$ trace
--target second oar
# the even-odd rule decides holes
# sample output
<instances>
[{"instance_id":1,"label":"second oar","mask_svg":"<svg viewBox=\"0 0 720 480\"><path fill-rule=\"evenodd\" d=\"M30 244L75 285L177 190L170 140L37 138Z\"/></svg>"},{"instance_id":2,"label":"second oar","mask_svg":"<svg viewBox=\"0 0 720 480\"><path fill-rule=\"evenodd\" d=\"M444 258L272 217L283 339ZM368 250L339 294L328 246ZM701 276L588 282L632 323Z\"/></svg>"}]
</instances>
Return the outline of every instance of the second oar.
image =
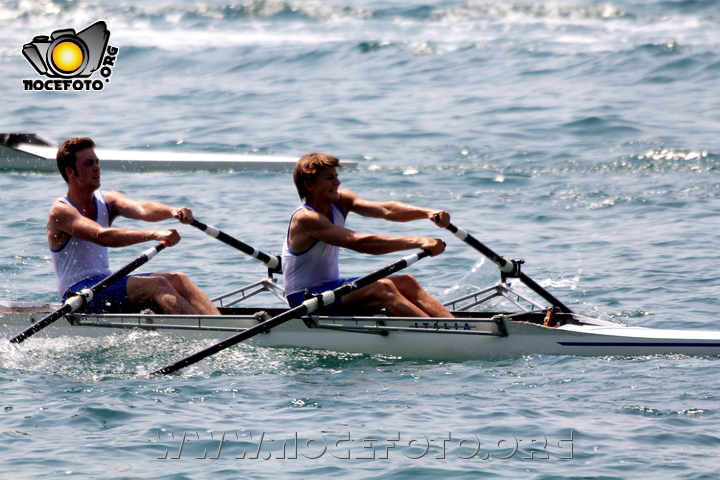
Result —
<instances>
[{"instance_id":1,"label":"second oar","mask_svg":"<svg viewBox=\"0 0 720 480\"><path fill-rule=\"evenodd\" d=\"M199 230L204 231L207 235L217 239L257 259L265 265L274 273L281 273L281 263L279 257L262 252L229 235L213 226L201 222L194 219L191 225Z\"/></svg>"},{"instance_id":2,"label":"second oar","mask_svg":"<svg viewBox=\"0 0 720 480\"><path fill-rule=\"evenodd\" d=\"M424 250L418 253L407 256L374 272L342 286L309 299L302 304L266 321L241 332L225 340L181 360L154 371L153 374L169 374L195 363L236 344L284 323L292 319L296 319L313 312L326 305L332 304L335 300L413 264L420 259L430 255L429 251Z\"/></svg>"}]
</instances>

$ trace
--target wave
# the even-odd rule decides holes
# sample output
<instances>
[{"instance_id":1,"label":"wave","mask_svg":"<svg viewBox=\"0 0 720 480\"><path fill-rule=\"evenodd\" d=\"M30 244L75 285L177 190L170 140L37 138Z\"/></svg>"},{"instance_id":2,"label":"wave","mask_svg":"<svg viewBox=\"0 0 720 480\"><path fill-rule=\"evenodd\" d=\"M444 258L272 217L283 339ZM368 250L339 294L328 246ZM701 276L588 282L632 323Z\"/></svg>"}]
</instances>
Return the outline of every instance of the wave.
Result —
<instances>
[{"instance_id":1,"label":"wave","mask_svg":"<svg viewBox=\"0 0 720 480\"><path fill-rule=\"evenodd\" d=\"M240 2L221 4L202 3L198 4L148 3L134 5L98 2L84 2L80 3L64 0L45 0L30 2L24 0L0 1L0 20L23 20L83 12L104 15L120 15L142 19L164 20L172 24L182 21L191 22L198 19L220 20L272 18L328 20L340 18L365 19L372 18L383 19L390 18L424 20L444 20L463 21L483 19L527 18L536 20L545 18L590 19L631 18L634 16L609 3L587 6L577 5L561 5L555 2L538 3L469 2L447 7L438 7L431 5L412 5L370 9L328 3L320 1L266 0L249 0Z\"/></svg>"},{"instance_id":2,"label":"wave","mask_svg":"<svg viewBox=\"0 0 720 480\"><path fill-rule=\"evenodd\" d=\"M542 2L465 2L454 5L410 4L376 3L376 9L331 3L319 0L251 0L223 3L195 3L179 4L165 0L140 3L127 2L119 3L99 0L84 2L75 2L71 0L1 0L0 5L0 21L32 21L45 18L58 18L63 21L68 17L106 17L156 21L173 25L180 23L188 25L204 20L215 22L254 19L316 20L320 21L344 19L396 19L400 20L465 22L481 20L518 22L522 23L546 20L565 20L574 21L652 18L662 18L663 12L668 11L680 16L691 15L713 20L718 6L713 1L701 4L695 3L695 9L673 8L674 4L657 4L656 8L640 14L627 11L610 2L587 5L566 5L554 1Z\"/></svg>"},{"instance_id":3,"label":"wave","mask_svg":"<svg viewBox=\"0 0 720 480\"><path fill-rule=\"evenodd\" d=\"M495 1L448 4L439 1L416 4L409 2L374 2L368 7L332 2L328 0L250 0L234 2L208 0L204 3L174 3L164 0L111 2L107 0L90 0L83 2L68 0L0 0L0 21L8 27L6 32L0 32L0 54L4 37L15 38L49 33L58 28L82 28L99 20L105 20L114 36L122 35L122 45L147 46L154 45L163 48L198 49L262 43L324 43L350 40L367 54L386 45L404 45L408 42L431 45L418 54L422 56L444 50L432 47L432 41L462 49L489 44L510 36L515 44L500 46L508 49L535 50L537 44L560 52L622 50L630 44L668 46L672 49L680 42L684 46L715 44L720 14L712 4L689 10L635 5L620 7L610 2L586 5L567 5L552 1L536 3ZM170 39L166 32L177 33Z\"/></svg>"},{"instance_id":4,"label":"wave","mask_svg":"<svg viewBox=\"0 0 720 480\"><path fill-rule=\"evenodd\" d=\"M588 165L577 165L569 167L549 168L545 173L573 173L610 174L637 174L698 173L703 174L720 173L720 156L705 150L701 150L664 147L657 147L642 153L626 155L609 162L604 162Z\"/></svg>"},{"instance_id":5,"label":"wave","mask_svg":"<svg viewBox=\"0 0 720 480\"><path fill-rule=\"evenodd\" d=\"M406 176L439 171L456 171L463 175L468 175L474 172L486 172L493 175L475 180L483 183L504 182L509 180L506 176L530 178L545 175L582 174L654 174L683 173L716 174L720 173L720 155L704 150L658 147L642 153L625 155L609 162L588 163L564 163L560 165L551 159L546 159L540 154L535 162L518 164L517 162L508 163L504 161L491 159L485 154L481 160L475 151L465 156L461 165L450 160L444 165L419 165L385 166L377 164L364 165L360 163L361 168L366 168L371 171L389 173L401 173Z\"/></svg>"},{"instance_id":6,"label":"wave","mask_svg":"<svg viewBox=\"0 0 720 480\"><path fill-rule=\"evenodd\" d=\"M215 22L242 19L265 19L272 18L325 20L333 18L369 18L374 13L347 6L338 6L318 1L307 2L280 0L251 0L243 2L214 5L205 3L191 4L156 3L150 2L136 5L99 2L87 2L79 3L56 0L45 0L34 2L29 2L22 0L0 1L0 21L25 21L30 22L41 19L53 18L65 21L71 18L82 18L94 15L97 19L123 19L127 21L153 20L155 26L183 24L190 27L200 19Z\"/></svg>"},{"instance_id":7,"label":"wave","mask_svg":"<svg viewBox=\"0 0 720 480\"><path fill-rule=\"evenodd\" d=\"M98 1L80 2L57 0L43 0L31 2L23 0L0 0L0 21L16 28L22 26L34 28L61 28L62 24L82 26L100 20L106 21L110 28L133 28L143 30L206 29L210 27L223 28L236 28L238 21L261 20L286 21L311 21L352 20L372 17L372 12L347 6L339 6L319 1L251 0L243 2L216 4L205 3L179 4L166 1L133 4Z\"/></svg>"},{"instance_id":8,"label":"wave","mask_svg":"<svg viewBox=\"0 0 720 480\"><path fill-rule=\"evenodd\" d=\"M588 136L609 135L631 135L639 133L640 129L632 125L632 123L624 120L616 115L611 115L603 118L599 117L589 117L560 125L560 127L576 135Z\"/></svg>"},{"instance_id":9,"label":"wave","mask_svg":"<svg viewBox=\"0 0 720 480\"><path fill-rule=\"evenodd\" d=\"M671 31L708 26L713 30L720 19L720 12L716 2L694 3L694 8L684 9L661 3L653 6L627 5L636 12L626 10L610 2L586 5L568 5L553 1L541 2L470 1L451 5L430 2L425 4L373 3L374 9L319 0L249 0L234 2L175 3L164 0L157 0L143 3L132 0L118 3L107 0L90 0L86 2L77 2L70 0L0 0L0 21L17 28L19 22L30 28L51 24L59 27L61 23L75 22L79 23L103 20L124 26L137 24L160 28L206 28L210 26L236 26L237 21L266 20L282 23L293 22L331 22L335 23L362 22L437 24L492 23L504 25L548 24L552 29L561 24L589 26L595 24L604 31L606 21L624 21L629 33L638 30L647 33L654 23L659 29Z\"/></svg>"},{"instance_id":10,"label":"wave","mask_svg":"<svg viewBox=\"0 0 720 480\"><path fill-rule=\"evenodd\" d=\"M624 158L614 163L613 168L627 171L638 172L646 171L656 173L677 172L716 173L720 172L720 157L712 154L707 151L676 149L664 147L650 150L640 155Z\"/></svg>"},{"instance_id":11,"label":"wave","mask_svg":"<svg viewBox=\"0 0 720 480\"><path fill-rule=\"evenodd\" d=\"M449 19L459 21L478 19L504 19L512 17L520 19L594 19L634 18L634 15L628 13L610 3L586 6L580 5L563 5L556 3L526 3L470 2L434 11L428 18L435 19Z\"/></svg>"}]
</instances>

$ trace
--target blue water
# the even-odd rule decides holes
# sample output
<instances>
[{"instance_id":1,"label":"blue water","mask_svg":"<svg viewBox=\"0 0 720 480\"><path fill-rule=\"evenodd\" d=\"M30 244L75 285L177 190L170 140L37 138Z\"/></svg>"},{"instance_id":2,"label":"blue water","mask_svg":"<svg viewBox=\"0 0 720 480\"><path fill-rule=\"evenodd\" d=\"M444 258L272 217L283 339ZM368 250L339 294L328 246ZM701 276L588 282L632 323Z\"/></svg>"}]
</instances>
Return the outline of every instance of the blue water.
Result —
<instances>
[{"instance_id":1,"label":"blue water","mask_svg":"<svg viewBox=\"0 0 720 480\"><path fill-rule=\"evenodd\" d=\"M438 2L361 0L209 2L0 1L0 132L37 132L56 140L83 135L108 148L299 155L319 150L359 162L359 168L342 172L343 185L372 200L393 199L451 211L453 221L505 256L526 259L525 272L578 312L623 323L658 328L719 329L720 171L720 4L711 0L658 1ZM297 349L264 349L240 345L169 378L148 378L147 372L208 345L160 334L129 333L99 338L32 339L16 349L0 342L0 479L220 479L253 478L429 479L442 478L715 479L720 468L720 363L716 357L597 358L527 356L519 359L457 363ZM136 198L190 206L198 217L263 250L279 252L289 215L298 203L289 172L139 174L107 171L102 186ZM0 299L54 301L56 295L44 224L49 205L65 191L59 175L0 171ZM21 54L22 44L60 28L81 28L104 19L120 52L110 81L101 92L24 92L21 79L39 77ZM445 301L459 290L496 281L497 269L449 234L424 221L398 225L351 216L348 226L356 231L440 236L449 244L445 254L416 263L411 270L430 291ZM183 270L212 296L253 281L263 273L258 263L188 227L179 227L184 241L157 256L144 270ZM340 273L363 274L399 256L369 257L345 251ZM118 267L144 249L139 246L113 251L112 264ZM124 220L117 225L135 228L141 224Z\"/></svg>"}]
</instances>

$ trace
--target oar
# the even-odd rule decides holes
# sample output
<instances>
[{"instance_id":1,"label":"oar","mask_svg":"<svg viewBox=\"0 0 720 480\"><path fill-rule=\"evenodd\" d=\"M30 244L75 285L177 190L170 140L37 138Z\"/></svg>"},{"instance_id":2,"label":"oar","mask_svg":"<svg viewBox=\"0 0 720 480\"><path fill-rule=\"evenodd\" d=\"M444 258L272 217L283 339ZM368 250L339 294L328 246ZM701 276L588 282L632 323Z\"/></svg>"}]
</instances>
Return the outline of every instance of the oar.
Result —
<instances>
[{"instance_id":1,"label":"oar","mask_svg":"<svg viewBox=\"0 0 720 480\"><path fill-rule=\"evenodd\" d=\"M456 226L450 223L446 228L458 238L477 250L499 266L501 271L511 277L516 277L533 291L552 305L558 307L562 313L573 313L569 308L529 277L522 272L520 268L520 262L513 260L508 260L497 254L463 229ZM438 218L436 215L436 223Z\"/></svg>"},{"instance_id":2,"label":"oar","mask_svg":"<svg viewBox=\"0 0 720 480\"><path fill-rule=\"evenodd\" d=\"M225 340L181 360L163 367L151 374L168 374L193 364L207 357L225 349L295 318L299 318L313 312L326 305L330 305L337 299L411 265L420 259L430 255L430 251L422 250L421 252L407 256L368 275L330 291L325 292L307 300L300 305L266 321L245 330Z\"/></svg>"},{"instance_id":3,"label":"oar","mask_svg":"<svg viewBox=\"0 0 720 480\"><path fill-rule=\"evenodd\" d=\"M59 309L44 318L11 339L11 343L20 343L35 333L46 327L63 316L75 312L93 299L94 295L109 287L151 259L166 247L167 243L161 242L143 253L125 266L114 272L91 287L82 290L70 296Z\"/></svg>"},{"instance_id":4,"label":"oar","mask_svg":"<svg viewBox=\"0 0 720 480\"><path fill-rule=\"evenodd\" d=\"M212 226L203 223L194 219L191 225L206 233L206 234L223 242L257 259L265 265L274 273L281 273L281 265L279 257L261 252L254 248Z\"/></svg>"}]
</instances>

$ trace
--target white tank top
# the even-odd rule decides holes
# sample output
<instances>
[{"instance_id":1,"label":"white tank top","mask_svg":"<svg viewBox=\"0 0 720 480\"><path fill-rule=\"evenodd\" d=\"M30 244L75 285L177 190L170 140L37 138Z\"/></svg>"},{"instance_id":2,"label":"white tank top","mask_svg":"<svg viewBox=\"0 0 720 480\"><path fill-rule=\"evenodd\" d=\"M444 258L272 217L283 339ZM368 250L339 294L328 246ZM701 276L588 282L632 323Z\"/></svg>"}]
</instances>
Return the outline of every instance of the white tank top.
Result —
<instances>
[{"instance_id":1,"label":"white tank top","mask_svg":"<svg viewBox=\"0 0 720 480\"><path fill-rule=\"evenodd\" d=\"M307 288L318 286L339 279L338 259L339 255L339 247L330 245L316 240L312 246L303 252L294 252L289 249L288 236L286 235L282 253L282 266L284 285L286 296L303 291ZM331 220L334 225L345 226L345 215L337 205L333 203ZM315 211L315 209L307 205L302 205L296 209L291 216L291 222L293 216L302 209L309 209Z\"/></svg>"},{"instance_id":2,"label":"white tank top","mask_svg":"<svg viewBox=\"0 0 720 480\"><path fill-rule=\"evenodd\" d=\"M97 244L74 237L70 237L66 244L56 251L51 248L53 264L56 275L58 292L61 298L69 287L82 280L96 276L109 276L112 272L109 267L108 248ZM94 221L104 227L110 227L110 217L107 202L102 192L96 191L93 196L96 212ZM58 200L73 206L72 202L66 197L62 197Z\"/></svg>"}]
</instances>

